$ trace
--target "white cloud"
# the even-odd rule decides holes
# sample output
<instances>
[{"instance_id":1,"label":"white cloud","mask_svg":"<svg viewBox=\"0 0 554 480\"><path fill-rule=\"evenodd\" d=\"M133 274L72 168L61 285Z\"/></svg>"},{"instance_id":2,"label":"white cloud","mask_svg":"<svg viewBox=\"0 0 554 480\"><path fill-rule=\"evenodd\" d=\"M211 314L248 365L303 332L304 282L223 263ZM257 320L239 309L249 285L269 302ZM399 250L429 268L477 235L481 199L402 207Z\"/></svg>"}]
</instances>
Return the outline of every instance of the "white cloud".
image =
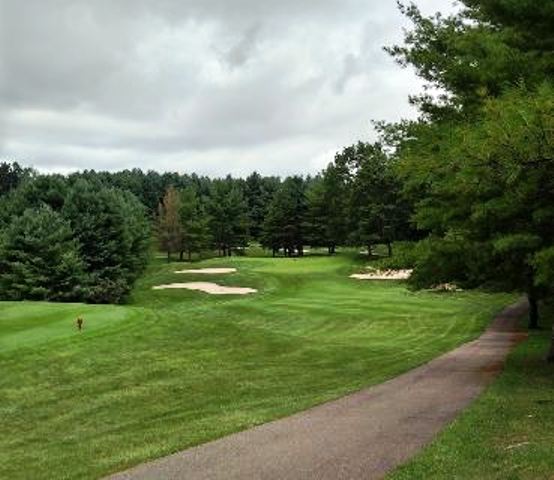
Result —
<instances>
[{"instance_id":1,"label":"white cloud","mask_svg":"<svg viewBox=\"0 0 554 480\"><path fill-rule=\"evenodd\" d=\"M84 168L115 169L138 167L222 175L229 173L243 175L255 169L268 174L313 173L332 160L335 151L359 139L371 140L370 119L396 120L413 114L406 97L422 86L411 72L399 69L381 47L401 40L404 22L393 1L323 0L264 2L257 0L31 0L0 0L0 158L15 159L47 171L67 171ZM446 6L443 0L418 1L427 13Z\"/></svg>"}]
</instances>

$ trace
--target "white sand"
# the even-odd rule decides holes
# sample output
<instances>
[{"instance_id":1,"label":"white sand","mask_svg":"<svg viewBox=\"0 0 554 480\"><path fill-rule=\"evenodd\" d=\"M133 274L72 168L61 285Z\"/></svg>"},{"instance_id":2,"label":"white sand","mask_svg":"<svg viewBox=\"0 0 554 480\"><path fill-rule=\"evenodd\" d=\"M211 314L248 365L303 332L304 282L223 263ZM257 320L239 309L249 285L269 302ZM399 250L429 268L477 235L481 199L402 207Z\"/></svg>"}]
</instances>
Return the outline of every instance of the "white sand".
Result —
<instances>
[{"instance_id":1,"label":"white sand","mask_svg":"<svg viewBox=\"0 0 554 480\"><path fill-rule=\"evenodd\" d=\"M256 289L241 287L232 287L224 286L209 282L189 282L187 283L175 283L166 285L162 285L151 287L156 290L169 289L179 289L198 290L209 294L220 295L227 295L231 294L242 295L258 292Z\"/></svg>"},{"instance_id":2,"label":"white sand","mask_svg":"<svg viewBox=\"0 0 554 480\"><path fill-rule=\"evenodd\" d=\"M192 269L186 270L176 271L173 273L180 274L222 274L233 273L237 272L237 268L204 268L200 269Z\"/></svg>"},{"instance_id":3,"label":"white sand","mask_svg":"<svg viewBox=\"0 0 554 480\"><path fill-rule=\"evenodd\" d=\"M362 280L405 280L409 278L413 271L414 270L408 269L404 270L374 270L368 273L362 274L354 274L350 275L350 279L351 278Z\"/></svg>"}]
</instances>

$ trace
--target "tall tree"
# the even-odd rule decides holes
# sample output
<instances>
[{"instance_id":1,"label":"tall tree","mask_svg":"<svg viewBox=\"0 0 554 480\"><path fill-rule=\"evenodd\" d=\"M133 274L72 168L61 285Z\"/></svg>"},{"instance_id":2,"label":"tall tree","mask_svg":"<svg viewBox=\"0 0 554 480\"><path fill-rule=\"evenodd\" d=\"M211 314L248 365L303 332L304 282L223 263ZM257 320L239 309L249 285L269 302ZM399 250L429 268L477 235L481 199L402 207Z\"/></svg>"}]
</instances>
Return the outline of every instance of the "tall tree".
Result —
<instances>
[{"instance_id":1,"label":"tall tree","mask_svg":"<svg viewBox=\"0 0 554 480\"><path fill-rule=\"evenodd\" d=\"M90 182L80 179L73 185L68 193L63 209L63 216L69 220L90 281L86 295L87 300L96 303L120 303L131 289L133 282L144 267L148 248L148 227L144 209L134 196L113 188L99 187Z\"/></svg>"},{"instance_id":2,"label":"tall tree","mask_svg":"<svg viewBox=\"0 0 554 480\"><path fill-rule=\"evenodd\" d=\"M254 172L246 178L245 185L245 196L248 206L248 212L250 227L250 234L252 238L259 240L261 234L262 226L266 213L266 205L264 195L264 191L263 178L256 172Z\"/></svg>"},{"instance_id":3,"label":"tall tree","mask_svg":"<svg viewBox=\"0 0 554 480\"><path fill-rule=\"evenodd\" d=\"M417 203L416 219L419 225L433 233L433 244L438 245L416 269L416 274L424 270L435 277L442 267L434 251L440 252L446 244L471 254L459 263L459 275L474 284L483 280L483 274L475 275L476 270L487 270L490 280L527 291L530 305L530 327L537 326L538 300L546 287L537 280L535 256L550 245L550 234L546 226L549 180L552 170L550 161L551 135L550 128L552 87L542 84L554 74L553 33L554 10L550 2L491 0L463 0L464 8L450 17L424 17L414 5L401 8L415 26L407 33L404 44L388 49L402 65L412 65L429 86L442 92L437 98L427 94L412 99L422 112L419 121L395 126L384 131L400 133L397 152L406 175L408 191Z\"/></svg>"},{"instance_id":4,"label":"tall tree","mask_svg":"<svg viewBox=\"0 0 554 480\"><path fill-rule=\"evenodd\" d=\"M167 258L169 263L172 253L176 253L181 251L181 247L183 240L183 228L181 214L181 199L178 191L171 185L167 190L158 208L157 231L158 241L161 249L167 252Z\"/></svg>"},{"instance_id":5,"label":"tall tree","mask_svg":"<svg viewBox=\"0 0 554 480\"><path fill-rule=\"evenodd\" d=\"M209 219L194 187L190 186L181 191L180 209L179 213L182 227L181 247L180 256L182 261L184 251L187 252L189 261L191 260L193 253L198 253L210 246L211 238L209 227Z\"/></svg>"},{"instance_id":6,"label":"tall tree","mask_svg":"<svg viewBox=\"0 0 554 480\"><path fill-rule=\"evenodd\" d=\"M26 209L22 214L14 219L0 237L0 292L3 299L20 300L27 299L36 300L69 301L82 299L82 293L88 283L78 249L78 245L74 238L69 222L63 219L61 215L45 205L35 209Z\"/></svg>"},{"instance_id":7,"label":"tall tree","mask_svg":"<svg viewBox=\"0 0 554 480\"><path fill-rule=\"evenodd\" d=\"M0 197L17 188L25 178L32 176L32 170L27 168L23 168L16 162L12 163L0 162Z\"/></svg>"},{"instance_id":8,"label":"tall tree","mask_svg":"<svg viewBox=\"0 0 554 480\"><path fill-rule=\"evenodd\" d=\"M274 256L279 248L283 248L285 256L290 256L296 253L302 257L306 238L306 219L307 211L306 188L305 181L301 177L295 176L286 179L281 185L270 204L267 217L264 226L264 233L262 239L262 245L273 250Z\"/></svg>"},{"instance_id":9,"label":"tall tree","mask_svg":"<svg viewBox=\"0 0 554 480\"><path fill-rule=\"evenodd\" d=\"M548 292L548 286L537 277L537 266L554 244L554 91L548 83L534 92L518 89L506 93L497 99L487 101L478 121L474 120L452 126L441 123L429 128L429 137L425 142L423 134L404 149L403 168L408 182L417 186L423 183L428 185L426 196L418 203L416 217L419 225L433 232L438 236L473 246L484 252L490 252L490 256L482 259L490 278L510 289L517 288L527 292L530 306L529 326L534 329L538 324L538 300Z\"/></svg>"},{"instance_id":10,"label":"tall tree","mask_svg":"<svg viewBox=\"0 0 554 480\"><path fill-rule=\"evenodd\" d=\"M223 180L215 180L212 184L211 194L208 204L208 213L210 217L210 232L215 246L221 255L225 256L227 255L231 256L233 250L240 248L244 248L248 245L249 231L249 221L247 213L247 203L240 188L229 179Z\"/></svg>"},{"instance_id":11,"label":"tall tree","mask_svg":"<svg viewBox=\"0 0 554 480\"><path fill-rule=\"evenodd\" d=\"M341 180L343 192L349 192L348 199L348 210L350 242L359 245L365 245L371 255L372 246L377 243L383 243L388 246L389 254L392 254L392 240L406 237L409 230L409 220L410 210L408 205L400 195L401 185L395 169L394 158L387 154L379 143L373 144L358 142L357 144L347 147L335 157L335 167L345 179ZM340 212L343 208L337 208L336 219L340 222Z\"/></svg>"}]
</instances>

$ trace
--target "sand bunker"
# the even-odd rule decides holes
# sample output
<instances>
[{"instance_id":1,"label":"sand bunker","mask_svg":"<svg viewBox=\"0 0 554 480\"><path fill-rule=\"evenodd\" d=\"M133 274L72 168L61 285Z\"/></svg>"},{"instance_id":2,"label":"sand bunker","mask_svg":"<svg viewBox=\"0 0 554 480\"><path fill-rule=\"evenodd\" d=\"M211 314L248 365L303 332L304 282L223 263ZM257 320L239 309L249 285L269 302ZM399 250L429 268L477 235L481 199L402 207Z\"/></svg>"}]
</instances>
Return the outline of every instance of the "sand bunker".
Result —
<instances>
[{"instance_id":1,"label":"sand bunker","mask_svg":"<svg viewBox=\"0 0 554 480\"><path fill-rule=\"evenodd\" d=\"M173 273L180 274L222 274L233 273L237 272L237 268L204 268L200 269L192 269L186 270L176 271Z\"/></svg>"},{"instance_id":2,"label":"sand bunker","mask_svg":"<svg viewBox=\"0 0 554 480\"><path fill-rule=\"evenodd\" d=\"M412 269L400 270L394 270L388 269L386 270L372 270L371 272L362 274L353 274L349 277L361 280L406 280L409 278L413 271Z\"/></svg>"},{"instance_id":3,"label":"sand bunker","mask_svg":"<svg viewBox=\"0 0 554 480\"><path fill-rule=\"evenodd\" d=\"M431 289L435 291L450 292L456 292L463 291L463 289L452 283L444 283L433 286Z\"/></svg>"},{"instance_id":4,"label":"sand bunker","mask_svg":"<svg viewBox=\"0 0 554 480\"><path fill-rule=\"evenodd\" d=\"M153 290L172 289L179 289L198 290L209 294L220 295L229 295L233 294L238 295L243 295L257 292L257 290L255 289L243 287L232 287L224 286L209 282L189 282L187 283L176 283L165 285L154 286Z\"/></svg>"}]
</instances>

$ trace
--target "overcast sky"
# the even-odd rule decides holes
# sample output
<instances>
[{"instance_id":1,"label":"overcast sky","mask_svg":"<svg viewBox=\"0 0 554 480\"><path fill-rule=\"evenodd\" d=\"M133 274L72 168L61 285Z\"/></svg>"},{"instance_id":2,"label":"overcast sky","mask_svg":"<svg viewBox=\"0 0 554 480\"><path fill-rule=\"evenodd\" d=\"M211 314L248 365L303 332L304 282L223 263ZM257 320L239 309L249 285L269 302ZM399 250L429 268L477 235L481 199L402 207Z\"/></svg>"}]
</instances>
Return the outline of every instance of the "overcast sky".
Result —
<instances>
[{"instance_id":1,"label":"overcast sky","mask_svg":"<svg viewBox=\"0 0 554 480\"><path fill-rule=\"evenodd\" d=\"M421 90L421 83L411 71L399 68L381 48L400 41L406 23L391 0L0 0L0 160L15 160L43 171L65 172L87 168L114 170L137 167L162 171L194 172L211 175L244 175L254 170L267 174L314 173L326 165L340 148L359 140L374 140L371 119L395 120L414 115L406 96ZM451 0L415 0L426 13L452 10Z\"/></svg>"}]
</instances>

